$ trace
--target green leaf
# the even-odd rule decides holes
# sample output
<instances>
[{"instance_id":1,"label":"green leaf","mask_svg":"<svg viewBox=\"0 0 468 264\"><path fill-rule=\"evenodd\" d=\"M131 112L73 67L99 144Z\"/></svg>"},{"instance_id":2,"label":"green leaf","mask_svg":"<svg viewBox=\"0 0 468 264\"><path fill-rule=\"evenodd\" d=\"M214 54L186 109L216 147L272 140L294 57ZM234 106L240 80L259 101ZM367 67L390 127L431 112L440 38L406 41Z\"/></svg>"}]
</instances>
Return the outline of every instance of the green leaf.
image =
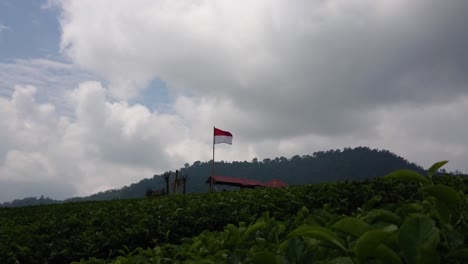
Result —
<instances>
[{"instance_id":1,"label":"green leaf","mask_svg":"<svg viewBox=\"0 0 468 264\"><path fill-rule=\"evenodd\" d=\"M319 262L317 263L324 264L354 264L353 260L349 257L340 257L327 261Z\"/></svg>"},{"instance_id":2,"label":"green leaf","mask_svg":"<svg viewBox=\"0 0 468 264\"><path fill-rule=\"evenodd\" d=\"M260 251L262 252L254 253L254 255L252 257L252 263L259 264L267 264L282 263L280 257L270 252L266 251Z\"/></svg>"},{"instance_id":3,"label":"green leaf","mask_svg":"<svg viewBox=\"0 0 468 264\"><path fill-rule=\"evenodd\" d=\"M226 241L228 245L235 245L239 242L240 238L240 232L238 228L237 228L232 224L228 224L225 229L227 232L227 241Z\"/></svg>"},{"instance_id":4,"label":"green leaf","mask_svg":"<svg viewBox=\"0 0 468 264\"><path fill-rule=\"evenodd\" d=\"M398 237L398 243L408 264L419 263L438 263L438 258L436 248L437 246L439 233L437 228L435 226L435 222L430 218L424 215L410 215L405 220L403 224L401 225Z\"/></svg>"},{"instance_id":5,"label":"green leaf","mask_svg":"<svg viewBox=\"0 0 468 264\"><path fill-rule=\"evenodd\" d=\"M322 227L317 226L313 226L303 225L288 234L288 238L299 236L311 237L312 238L323 241L332 246L343 251L344 252L346 252L346 248L343 245L343 244L342 240L333 233L327 229Z\"/></svg>"},{"instance_id":6,"label":"green leaf","mask_svg":"<svg viewBox=\"0 0 468 264\"><path fill-rule=\"evenodd\" d=\"M450 187L444 185L438 184L434 185L432 185L424 187L423 190L424 191L435 197L440 201L446 204L449 208L453 209L457 209L459 205L460 201L460 197L458 193L453 189Z\"/></svg>"},{"instance_id":7,"label":"green leaf","mask_svg":"<svg viewBox=\"0 0 468 264\"><path fill-rule=\"evenodd\" d=\"M340 231L344 233L349 234L355 237L358 237L370 229L370 225L356 218L350 217L346 217L334 224L332 228L336 230Z\"/></svg>"},{"instance_id":8,"label":"green leaf","mask_svg":"<svg viewBox=\"0 0 468 264\"><path fill-rule=\"evenodd\" d=\"M424 212L424 207L417 203L408 203L397 209L397 213L400 215L405 216L411 214Z\"/></svg>"},{"instance_id":9,"label":"green leaf","mask_svg":"<svg viewBox=\"0 0 468 264\"><path fill-rule=\"evenodd\" d=\"M388 224L388 225L383 226L379 229L382 230L383 230L383 231L391 233L398 230L398 227L396 225L392 224Z\"/></svg>"},{"instance_id":10,"label":"green leaf","mask_svg":"<svg viewBox=\"0 0 468 264\"><path fill-rule=\"evenodd\" d=\"M371 209L375 207L381 201L383 197L380 195L375 195L365 203L364 204L362 207L366 211Z\"/></svg>"},{"instance_id":11,"label":"green leaf","mask_svg":"<svg viewBox=\"0 0 468 264\"><path fill-rule=\"evenodd\" d=\"M422 247L422 254L421 263L439 263L439 258L437 248L439 241L439 230L435 228L435 231L430 234L430 235Z\"/></svg>"},{"instance_id":12,"label":"green leaf","mask_svg":"<svg viewBox=\"0 0 468 264\"><path fill-rule=\"evenodd\" d=\"M301 238L297 237L293 237L295 238L288 239L281 243L278 248L280 253L281 254L286 258L290 260L292 260L300 258L304 251L305 245L304 241Z\"/></svg>"},{"instance_id":13,"label":"green leaf","mask_svg":"<svg viewBox=\"0 0 468 264\"><path fill-rule=\"evenodd\" d=\"M250 234L256 231L265 227L266 225L266 223L262 221L259 221L254 224L248 227L244 234L243 238L247 238L251 235Z\"/></svg>"},{"instance_id":14,"label":"green leaf","mask_svg":"<svg viewBox=\"0 0 468 264\"><path fill-rule=\"evenodd\" d=\"M378 259L382 260L383 263L394 264L401 264L402 262L400 258L397 253L396 253L390 248L383 244L380 244L375 250L372 254L372 256Z\"/></svg>"},{"instance_id":15,"label":"green leaf","mask_svg":"<svg viewBox=\"0 0 468 264\"><path fill-rule=\"evenodd\" d=\"M443 202L439 200L436 200L435 203L435 207L438 213L440 220L444 223L448 223L450 219L450 210L446 203Z\"/></svg>"},{"instance_id":16,"label":"green leaf","mask_svg":"<svg viewBox=\"0 0 468 264\"><path fill-rule=\"evenodd\" d=\"M453 258L468 260L468 248L462 248L453 251L448 254L451 257L455 257Z\"/></svg>"},{"instance_id":17,"label":"green leaf","mask_svg":"<svg viewBox=\"0 0 468 264\"><path fill-rule=\"evenodd\" d=\"M445 164L449 162L447 161L441 161L437 162L430 167L428 171L428 176L431 177L436 173L438 169L445 165Z\"/></svg>"},{"instance_id":18,"label":"green leaf","mask_svg":"<svg viewBox=\"0 0 468 264\"><path fill-rule=\"evenodd\" d=\"M463 246L465 238L463 234L455 230L445 230L445 234L448 244L449 248L455 249L453 248L458 248L461 246Z\"/></svg>"},{"instance_id":19,"label":"green leaf","mask_svg":"<svg viewBox=\"0 0 468 264\"><path fill-rule=\"evenodd\" d=\"M412 182L418 182L423 184L427 184L431 182L425 177L416 171L404 169L405 170L398 170L391 173L385 176L384 177L384 178L389 179L395 179L403 181Z\"/></svg>"},{"instance_id":20,"label":"green leaf","mask_svg":"<svg viewBox=\"0 0 468 264\"><path fill-rule=\"evenodd\" d=\"M355 246L355 252L356 254L359 259L363 260L368 256L370 256L375 249L390 235L390 233L380 230L372 230L365 233L360 237L358 239Z\"/></svg>"},{"instance_id":21,"label":"green leaf","mask_svg":"<svg viewBox=\"0 0 468 264\"><path fill-rule=\"evenodd\" d=\"M364 221L370 223L382 222L389 223L397 224L397 225L401 222L401 218L397 215L387 210L381 209L374 209L361 218Z\"/></svg>"}]
</instances>

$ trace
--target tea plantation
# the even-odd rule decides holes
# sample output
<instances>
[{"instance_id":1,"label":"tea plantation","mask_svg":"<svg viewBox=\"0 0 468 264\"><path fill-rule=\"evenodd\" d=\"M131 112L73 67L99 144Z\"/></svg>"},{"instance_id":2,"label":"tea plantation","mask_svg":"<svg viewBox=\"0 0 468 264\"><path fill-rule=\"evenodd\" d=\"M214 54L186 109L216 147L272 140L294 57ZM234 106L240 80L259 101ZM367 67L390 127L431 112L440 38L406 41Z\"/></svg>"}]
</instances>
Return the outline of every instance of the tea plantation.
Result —
<instances>
[{"instance_id":1,"label":"tea plantation","mask_svg":"<svg viewBox=\"0 0 468 264\"><path fill-rule=\"evenodd\" d=\"M460 176L434 176L435 172L446 162L440 162L431 167L425 176L413 171L402 170L374 180L361 182L347 182L290 187L281 189L259 189L184 195L175 195L158 198L96 202L69 203L58 205L0 209L0 263L67 263L71 262L90 263L468 263L468 211L466 193L468 189L468 179Z\"/></svg>"}]
</instances>

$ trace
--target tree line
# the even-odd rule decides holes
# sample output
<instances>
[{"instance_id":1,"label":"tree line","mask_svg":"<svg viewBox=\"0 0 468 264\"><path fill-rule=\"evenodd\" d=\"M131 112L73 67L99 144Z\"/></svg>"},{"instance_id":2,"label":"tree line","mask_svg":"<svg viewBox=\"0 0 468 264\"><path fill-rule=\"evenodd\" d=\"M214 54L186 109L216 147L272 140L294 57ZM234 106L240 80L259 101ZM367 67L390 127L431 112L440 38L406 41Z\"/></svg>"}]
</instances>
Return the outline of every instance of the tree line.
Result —
<instances>
[{"instance_id":1,"label":"tree line","mask_svg":"<svg viewBox=\"0 0 468 264\"><path fill-rule=\"evenodd\" d=\"M382 176L399 169L408 169L423 172L423 168L387 150L370 149L369 147L357 147L314 152L310 155L296 155L290 158L282 157L259 159L255 158L250 161L235 161L231 162L221 161L215 162L215 174L217 175L252 179L264 182L274 179L278 179L290 185L297 185L330 182L364 180ZM175 178L175 172L166 172L149 178L145 178L138 182L121 188L104 191L85 197L75 197L62 201L65 202L138 198L143 197L148 194L148 190L156 190L169 189L169 183L173 183ZM183 185L186 193L201 192L207 192L209 187L206 181L211 173L211 161L196 161L192 164L185 164L183 168L178 168L178 174L191 179ZM63 202L47 198L37 199L32 197L5 203L2 206L19 206ZM224 189L233 189L228 187L218 187Z\"/></svg>"}]
</instances>

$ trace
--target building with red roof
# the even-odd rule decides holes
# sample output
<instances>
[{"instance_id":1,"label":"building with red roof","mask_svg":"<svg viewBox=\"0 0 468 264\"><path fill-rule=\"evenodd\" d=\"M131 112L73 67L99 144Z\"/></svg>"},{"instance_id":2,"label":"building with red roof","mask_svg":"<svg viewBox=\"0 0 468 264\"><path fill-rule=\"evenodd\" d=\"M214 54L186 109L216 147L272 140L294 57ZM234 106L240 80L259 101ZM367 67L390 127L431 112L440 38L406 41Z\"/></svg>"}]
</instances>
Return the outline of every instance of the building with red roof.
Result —
<instances>
[{"instance_id":1,"label":"building with red roof","mask_svg":"<svg viewBox=\"0 0 468 264\"><path fill-rule=\"evenodd\" d=\"M288 185L282 181L277 179L274 179L264 183L266 187L280 188L287 187Z\"/></svg>"},{"instance_id":2,"label":"building with red roof","mask_svg":"<svg viewBox=\"0 0 468 264\"><path fill-rule=\"evenodd\" d=\"M265 183L258 181L249 179L232 177L222 176L215 176L211 177L211 176L207 179L206 183L210 183L213 177L213 184L216 185L225 185L238 187L243 188L269 187L278 188L285 187L289 186L288 185L280 180L276 179L269 181Z\"/></svg>"}]
</instances>

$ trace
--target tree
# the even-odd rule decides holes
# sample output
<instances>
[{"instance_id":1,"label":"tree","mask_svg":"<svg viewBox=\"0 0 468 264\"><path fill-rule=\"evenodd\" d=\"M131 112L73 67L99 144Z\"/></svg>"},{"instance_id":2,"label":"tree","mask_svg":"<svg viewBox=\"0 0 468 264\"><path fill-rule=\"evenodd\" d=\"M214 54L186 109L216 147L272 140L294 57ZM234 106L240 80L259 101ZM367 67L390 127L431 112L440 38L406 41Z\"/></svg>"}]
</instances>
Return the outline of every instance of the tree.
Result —
<instances>
[{"instance_id":1,"label":"tree","mask_svg":"<svg viewBox=\"0 0 468 264\"><path fill-rule=\"evenodd\" d=\"M299 162L301 159L302 158L298 155L294 155L291 159L291 162Z\"/></svg>"},{"instance_id":2,"label":"tree","mask_svg":"<svg viewBox=\"0 0 468 264\"><path fill-rule=\"evenodd\" d=\"M311 155L300 156L296 155L289 158L282 157L260 160L255 163L246 161L216 162L216 171L218 175L227 175L232 177L245 178L264 182L274 179L279 179L290 185L307 184L348 180L363 180L384 175L399 169L410 169L423 172L422 168L387 150L375 150L364 147L357 147L353 149L349 148L340 150L326 151L319 151ZM105 200L121 198L134 198L144 196L146 188L155 189L158 184L163 188L164 183L161 178L165 179L165 193L169 194L171 172L167 172L151 179L144 179L139 182L120 189L103 192L86 197L70 199L66 201L93 200ZM206 182L211 171L211 161L202 162L196 161L191 167L179 169L178 184L182 188L185 180L179 176L190 175L190 185L185 184L185 193L206 191Z\"/></svg>"}]
</instances>

